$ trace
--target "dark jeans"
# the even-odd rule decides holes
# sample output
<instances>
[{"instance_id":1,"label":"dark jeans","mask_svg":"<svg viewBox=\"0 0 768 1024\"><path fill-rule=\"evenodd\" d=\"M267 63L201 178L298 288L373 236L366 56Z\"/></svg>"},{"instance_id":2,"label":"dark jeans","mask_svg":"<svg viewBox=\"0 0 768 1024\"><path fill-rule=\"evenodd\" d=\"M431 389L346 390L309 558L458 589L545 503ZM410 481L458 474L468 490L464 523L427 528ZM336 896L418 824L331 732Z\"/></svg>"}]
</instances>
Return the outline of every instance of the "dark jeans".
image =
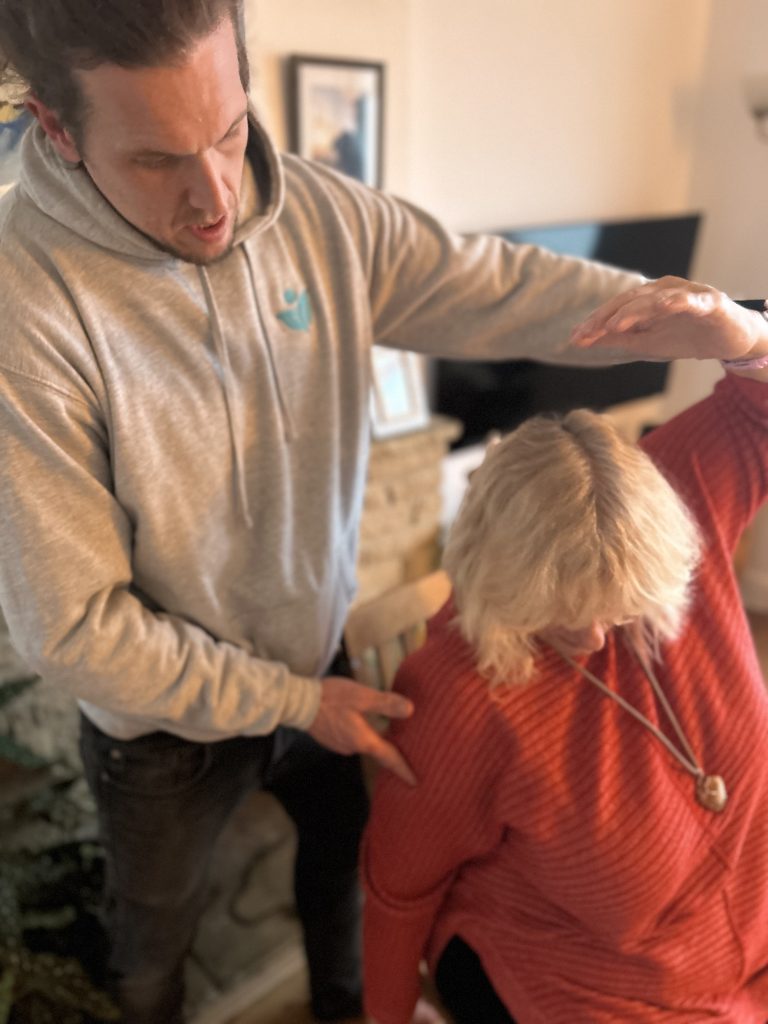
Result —
<instances>
[{"instance_id":1,"label":"dark jeans","mask_svg":"<svg viewBox=\"0 0 768 1024\"><path fill-rule=\"evenodd\" d=\"M183 963L204 904L213 845L232 811L248 791L257 786L273 792L296 824L299 839L294 880L297 908L302 923L314 1013L322 1021L361 1013L360 904L357 869L358 846L369 808L359 758L338 756L315 743L307 734L280 728L273 736L231 739L215 743L193 743L159 731L128 742L113 739L82 717L81 749L86 775L98 803L100 834L108 858L107 909L112 946L110 963L124 1024L178 1024L182 1023Z\"/></svg>"},{"instance_id":2,"label":"dark jeans","mask_svg":"<svg viewBox=\"0 0 768 1024\"><path fill-rule=\"evenodd\" d=\"M455 935L443 951L437 966L435 984L442 1001L456 1024L516 1024L501 1001L484 971L480 959L472 948Z\"/></svg>"}]
</instances>

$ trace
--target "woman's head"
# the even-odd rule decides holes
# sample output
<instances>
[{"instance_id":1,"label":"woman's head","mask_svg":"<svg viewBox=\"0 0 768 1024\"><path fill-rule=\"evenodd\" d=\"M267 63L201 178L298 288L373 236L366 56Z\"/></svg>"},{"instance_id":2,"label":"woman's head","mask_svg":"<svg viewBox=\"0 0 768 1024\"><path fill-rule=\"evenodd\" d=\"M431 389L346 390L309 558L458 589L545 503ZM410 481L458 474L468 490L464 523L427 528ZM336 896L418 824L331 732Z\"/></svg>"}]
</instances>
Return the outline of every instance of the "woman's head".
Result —
<instances>
[{"instance_id":1,"label":"woman's head","mask_svg":"<svg viewBox=\"0 0 768 1024\"><path fill-rule=\"evenodd\" d=\"M531 678L536 636L558 628L574 632L630 622L634 642L643 656L653 656L661 641L676 636L684 618L692 575L699 557L699 531L684 504L644 452L622 439L608 418L579 409L561 418L535 417L490 449L484 463L475 473L447 543L444 564L452 578L462 632L477 651L480 670L494 681L524 682Z\"/></svg>"}]
</instances>

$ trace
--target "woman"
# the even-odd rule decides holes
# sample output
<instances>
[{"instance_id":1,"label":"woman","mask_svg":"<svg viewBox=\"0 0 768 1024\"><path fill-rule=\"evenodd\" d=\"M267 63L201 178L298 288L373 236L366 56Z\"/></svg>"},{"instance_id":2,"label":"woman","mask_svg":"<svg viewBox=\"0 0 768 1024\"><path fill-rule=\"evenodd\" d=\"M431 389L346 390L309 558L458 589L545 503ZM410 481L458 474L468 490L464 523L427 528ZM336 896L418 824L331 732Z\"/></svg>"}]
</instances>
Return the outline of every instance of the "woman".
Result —
<instances>
[{"instance_id":1,"label":"woman","mask_svg":"<svg viewBox=\"0 0 768 1024\"><path fill-rule=\"evenodd\" d=\"M408 1024L419 993L419 963L424 958L457 1024L688 1022L764 1023L768 1015L768 702L732 568L733 549L768 491L768 326L711 288L663 278L609 303L573 336L577 344L595 344L614 331L647 357L712 356L731 361L712 396L649 435L638 448L624 443L605 419L584 411L528 422L492 449L473 480L446 548L445 563L454 584L453 598L432 621L426 645L403 664L395 686L415 703L415 714L390 733L420 781L413 790L390 777L379 779L364 849L367 1008L377 1024ZM670 326L648 342L643 330L664 316Z\"/></svg>"}]
</instances>

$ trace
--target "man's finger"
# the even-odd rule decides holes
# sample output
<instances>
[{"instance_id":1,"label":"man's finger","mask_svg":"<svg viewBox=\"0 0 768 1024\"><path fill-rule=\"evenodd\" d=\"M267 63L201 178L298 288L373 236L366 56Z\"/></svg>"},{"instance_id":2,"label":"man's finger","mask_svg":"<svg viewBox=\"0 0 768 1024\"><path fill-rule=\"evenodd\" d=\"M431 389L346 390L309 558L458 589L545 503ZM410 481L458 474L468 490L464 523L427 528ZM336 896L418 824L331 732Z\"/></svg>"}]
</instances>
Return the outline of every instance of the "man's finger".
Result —
<instances>
[{"instance_id":1,"label":"man's finger","mask_svg":"<svg viewBox=\"0 0 768 1024\"><path fill-rule=\"evenodd\" d=\"M399 694L392 692L378 692L370 689L370 698L365 709L366 713L381 715L390 718L404 719L412 715L414 709L413 702Z\"/></svg>"},{"instance_id":2,"label":"man's finger","mask_svg":"<svg viewBox=\"0 0 768 1024\"><path fill-rule=\"evenodd\" d=\"M638 297L620 310L603 325L606 333L648 329L655 324L663 321L677 314L687 314L698 318L711 312L713 304L711 295L700 293L691 294L678 289L666 289Z\"/></svg>"},{"instance_id":3,"label":"man's finger","mask_svg":"<svg viewBox=\"0 0 768 1024\"><path fill-rule=\"evenodd\" d=\"M395 746L375 733L366 751L380 766L392 772L406 784L413 786L417 785L417 780L412 770L405 759Z\"/></svg>"},{"instance_id":4,"label":"man's finger","mask_svg":"<svg viewBox=\"0 0 768 1024\"><path fill-rule=\"evenodd\" d=\"M688 307L685 300L681 301L675 296L669 297L656 294L640 297L626 303L613 315L589 333L571 339L575 347L588 347L594 344L607 345L631 346L633 334L640 334L649 330L668 319L676 312L685 312Z\"/></svg>"}]
</instances>

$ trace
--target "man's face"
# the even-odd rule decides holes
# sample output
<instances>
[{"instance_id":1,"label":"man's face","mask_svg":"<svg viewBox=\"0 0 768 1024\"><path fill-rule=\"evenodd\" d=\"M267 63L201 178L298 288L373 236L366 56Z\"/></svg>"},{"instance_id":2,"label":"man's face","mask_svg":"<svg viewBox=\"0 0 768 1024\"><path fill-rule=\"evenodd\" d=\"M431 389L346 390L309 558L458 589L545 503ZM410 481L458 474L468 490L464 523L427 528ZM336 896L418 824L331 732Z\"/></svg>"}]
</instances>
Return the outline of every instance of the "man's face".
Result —
<instances>
[{"instance_id":1,"label":"man's face","mask_svg":"<svg viewBox=\"0 0 768 1024\"><path fill-rule=\"evenodd\" d=\"M247 98L240 81L234 29L227 17L215 31L194 46L178 66L129 69L106 63L92 70L76 72L87 105L80 158L99 190L124 218L166 250L188 261L206 264L224 255L231 247L240 194L247 137Z\"/></svg>"}]
</instances>

